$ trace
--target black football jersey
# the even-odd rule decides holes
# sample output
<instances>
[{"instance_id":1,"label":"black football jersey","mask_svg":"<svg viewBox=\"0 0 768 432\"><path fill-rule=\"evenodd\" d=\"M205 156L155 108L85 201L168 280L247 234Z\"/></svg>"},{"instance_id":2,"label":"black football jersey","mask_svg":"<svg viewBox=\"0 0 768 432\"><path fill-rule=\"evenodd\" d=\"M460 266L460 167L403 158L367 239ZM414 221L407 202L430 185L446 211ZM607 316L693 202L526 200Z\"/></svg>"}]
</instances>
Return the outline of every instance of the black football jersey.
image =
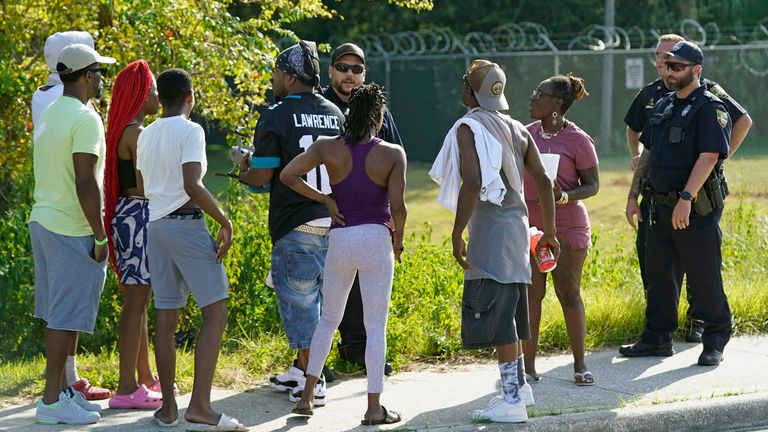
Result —
<instances>
[{"instance_id":1,"label":"black football jersey","mask_svg":"<svg viewBox=\"0 0 768 432\"><path fill-rule=\"evenodd\" d=\"M275 168L270 188L269 228L273 243L297 226L312 220L329 216L325 206L293 191L279 180L281 170L293 159L320 138L334 137L344 133L344 116L338 107L317 93L299 93L286 96L283 100L262 113L257 124L254 140L254 151L250 165L255 168ZM325 193L331 193L329 178L325 167L321 165L310 172L304 178L308 183Z\"/></svg>"}]
</instances>

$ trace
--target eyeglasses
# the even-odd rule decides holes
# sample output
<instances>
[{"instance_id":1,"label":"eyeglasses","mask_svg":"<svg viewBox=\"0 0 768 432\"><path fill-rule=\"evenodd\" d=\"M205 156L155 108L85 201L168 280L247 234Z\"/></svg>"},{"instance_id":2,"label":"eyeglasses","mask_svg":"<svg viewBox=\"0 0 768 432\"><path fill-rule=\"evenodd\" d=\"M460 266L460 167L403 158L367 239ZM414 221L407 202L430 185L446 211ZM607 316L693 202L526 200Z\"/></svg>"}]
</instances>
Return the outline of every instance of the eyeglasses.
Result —
<instances>
[{"instance_id":1,"label":"eyeglasses","mask_svg":"<svg viewBox=\"0 0 768 432\"><path fill-rule=\"evenodd\" d=\"M333 65L333 68L342 73L346 73L346 72L351 70L354 75L362 74L364 71L364 66L359 64L352 65L344 63L337 63Z\"/></svg>"},{"instance_id":2,"label":"eyeglasses","mask_svg":"<svg viewBox=\"0 0 768 432\"><path fill-rule=\"evenodd\" d=\"M666 69L671 70L674 72L679 72L686 69L687 68L693 66L695 66L695 63L681 63L677 62L667 61L663 64L665 64Z\"/></svg>"},{"instance_id":3,"label":"eyeglasses","mask_svg":"<svg viewBox=\"0 0 768 432\"><path fill-rule=\"evenodd\" d=\"M101 68L95 68L91 69L87 69L86 72L99 73L103 75L103 71L105 71Z\"/></svg>"},{"instance_id":4,"label":"eyeglasses","mask_svg":"<svg viewBox=\"0 0 768 432\"><path fill-rule=\"evenodd\" d=\"M547 96L555 98L558 97L557 95L543 92L540 89L536 88L538 89L534 89L531 95L531 99L534 100L538 100L542 96Z\"/></svg>"}]
</instances>

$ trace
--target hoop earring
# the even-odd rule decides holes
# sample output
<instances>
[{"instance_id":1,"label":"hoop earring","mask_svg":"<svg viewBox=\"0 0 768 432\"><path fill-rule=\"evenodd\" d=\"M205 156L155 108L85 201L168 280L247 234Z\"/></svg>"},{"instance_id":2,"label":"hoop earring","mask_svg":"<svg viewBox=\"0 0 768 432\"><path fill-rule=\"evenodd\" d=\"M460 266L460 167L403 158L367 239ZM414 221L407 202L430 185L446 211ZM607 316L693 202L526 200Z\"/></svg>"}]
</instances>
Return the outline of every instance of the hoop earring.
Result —
<instances>
[{"instance_id":1,"label":"hoop earring","mask_svg":"<svg viewBox=\"0 0 768 432\"><path fill-rule=\"evenodd\" d=\"M558 114L557 112L553 112L552 115L552 125L556 127Z\"/></svg>"}]
</instances>

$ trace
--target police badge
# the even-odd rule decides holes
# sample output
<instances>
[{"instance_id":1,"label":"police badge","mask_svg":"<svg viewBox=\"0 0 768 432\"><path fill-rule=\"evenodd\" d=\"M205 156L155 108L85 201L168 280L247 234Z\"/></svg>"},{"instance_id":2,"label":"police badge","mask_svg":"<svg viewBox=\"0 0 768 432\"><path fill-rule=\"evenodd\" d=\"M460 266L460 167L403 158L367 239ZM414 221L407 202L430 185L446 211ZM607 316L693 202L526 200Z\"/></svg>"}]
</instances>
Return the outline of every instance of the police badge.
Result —
<instances>
[{"instance_id":1,"label":"police badge","mask_svg":"<svg viewBox=\"0 0 768 432\"><path fill-rule=\"evenodd\" d=\"M691 108L691 105L689 104L683 109L681 114L683 117L687 115Z\"/></svg>"},{"instance_id":2,"label":"police badge","mask_svg":"<svg viewBox=\"0 0 768 432\"><path fill-rule=\"evenodd\" d=\"M725 128L727 126L728 120L728 116L726 112L719 109L716 112L717 121L721 127L721 128Z\"/></svg>"},{"instance_id":3,"label":"police badge","mask_svg":"<svg viewBox=\"0 0 768 432\"><path fill-rule=\"evenodd\" d=\"M709 90L711 93L720 98L728 97L728 95L722 87L718 84L714 84Z\"/></svg>"}]
</instances>

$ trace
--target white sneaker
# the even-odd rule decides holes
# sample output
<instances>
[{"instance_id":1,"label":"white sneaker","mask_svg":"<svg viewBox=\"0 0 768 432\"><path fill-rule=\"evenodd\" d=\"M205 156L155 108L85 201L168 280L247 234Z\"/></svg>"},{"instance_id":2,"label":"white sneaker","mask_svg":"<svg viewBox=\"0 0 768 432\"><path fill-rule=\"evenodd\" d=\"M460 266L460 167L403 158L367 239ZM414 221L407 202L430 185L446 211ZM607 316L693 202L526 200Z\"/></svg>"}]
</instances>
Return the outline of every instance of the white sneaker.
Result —
<instances>
[{"instance_id":1,"label":"white sneaker","mask_svg":"<svg viewBox=\"0 0 768 432\"><path fill-rule=\"evenodd\" d=\"M472 419L476 421L485 421L500 422L519 423L526 422L528 418L524 403L522 399L515 403L508 403L502 396L494 396L489 402L485 409L473 411Z\"/></svg>"},{"instance_id":2,"label":"white sneaker","mask_svg":"<svg viewBox=\"0 0 768 432\"><path fill-rule=\"evenodd\" d=\"M289 392L296 388L303 388L306 381L303 371L294 365L289 368L287 372L270 378L270 385L272 389L278 392Z\"/></svg>"},{"instance_id":3,"label":"white sneaker","mask_svg":"<svg viewBox=\"0 0 768 432\"><path fill-rule=\"evenodd\" d=\"M94 412L99 413L102 411L102 407L98 404L87 401L84 395L80 392L73 389L74 396L72 399L78 406L89 412Z\"/></svg>"},{"instance_id":4,"label":"white sneaker","mask_svg":"<svg viewBox=\"0 0 768 432\"><path fill-rule=\"evenodd\" d=\"M42 398L38 401L35 418L35 423L50 425L61 423L79 425L96 423L101 417L99 413L87 411L79 406L73 398L75 391L69 388L62 391L57 402L47 405L43 403Z\"/></svg>"},{"instance_id":5,"label":"white sneaker","mask_svg":"<svg viewBox=\"0 0 768 432\"><path fill-rule=\"evenodd\" d=\"M326 402L326 390L325 377L321 374L319 379L315 386L314 391L314 407L320 407L325 406ZM289 402L295 403L299 401L303 393L303 386L301 387L297 387L289 393Z\"/></svg>"},{"instance_id":6,"label":"white sneaker","mask_svg":"<svg viewBox=\"0 0 768 432\"><path fill-rule=\"evenodd\" d=\"M528 382L519 388L519 395L524 402L525 406L530 406L535 405L535 401L531 385Z\"/></svg>"}]
</instances>

